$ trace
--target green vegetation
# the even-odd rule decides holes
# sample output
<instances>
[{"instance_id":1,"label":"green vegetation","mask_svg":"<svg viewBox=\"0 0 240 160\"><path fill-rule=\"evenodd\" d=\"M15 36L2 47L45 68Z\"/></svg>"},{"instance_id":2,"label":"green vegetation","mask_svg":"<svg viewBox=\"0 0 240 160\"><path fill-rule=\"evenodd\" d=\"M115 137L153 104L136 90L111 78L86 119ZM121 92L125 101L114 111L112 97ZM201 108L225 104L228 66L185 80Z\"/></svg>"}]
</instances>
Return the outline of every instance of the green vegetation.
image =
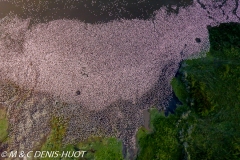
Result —
<instances>
[{"instance_id":1,"label":"green vegetation","mask_svg":"<svg viewBox=\"0 0 240 160\"><path fill-rule=\"evenodd\" d=\"M67 122L63 117L53 117L51 120L51 127L52 129L50 134L47 138L46 142L43 145L41 149L43 151L57 151L62 152L63 150L63 144L62 142L66 132ZM46 160L51 159L51 157L50 157L45 157L47 158L42 158ZM60 160L60 157L59 158Z\"/></svg>"},{"instance_id":2,"label":"green vegetation","mask_svg":"<svg viewBox=\"0 0 240 160\"><path fill-rule=\"evenodd\" d=\"M156 109L152 109L151 112L151 122L154 127L154 129L153 133L147 134L145 133L147 132L142 129L141 129L137 136L139 141L139 145L141 146L140 150L141 150L138 156L138 159L146 160L147 159L175 159L175 158L180 156L181 154L181 147L178 142L177 135L177 129L175 125L176 118L172 115L166 118L165 117L163 113L158 114L158 112Z\"/></svg>"},{"instance_id":3,"label":"green vegetation","mask_svg":"<svg viewBox=\"0 0 240 160\"><path fill-rule=\"evenodd\" d=\"M6 115L6 108L0 106L0 142L4 142L2 141L6 140L8 133L8 121Z\"/></svg>"},{"instance_id":4,"label":"green vegetation","mask_svg":"<svg viewBox=\"0 0 240 160\"><path fill-rule=\"evenodd\" d=\"M87 151L84 155L82 159L91 160L89 159L101 160L105 160L107 159L112 160L110 159L117 160L123 160L122 149L122 145L120 141L119 141L115 138L108 138L96 137L92 137L85 141L74 145L72 144L67 145L62 148L62 151ZM75 158L64 158L67 160L73 159Z\"/></svg>"},{"instance_id":5,"label":"green vegetation","mask_svg":"<svg viewBox=\"0 0 240 160\"><path fill-rule=\"evenodd\" d=\"M47 139L46 143L42 146L42 150L45 151L62 151L63 146L62 142L66 132L67 121L64 118L60 117L53 117L51 121L51 126L52 130L48 138Z\"/></svg>"},{"instance_id":6,"label":"green vegetation","mask_svg":"<svg viewBox=\"0 0 240 160\"><path fill-rule=\"evenodd\" d=\"M107 138L93 137L84 142L78 144L77 147L82 149L83 150L87 151L86 157L84 158L88 159L105 160L107 160L105 159L123 160L122 149L122 143L115 138Z\"/></svg>"},{"instance_id":7,"label":"green vegetation","mask_svg":"<svg viewBox=\"0 0 240 160\"><path fill-rule=\"evenodd\" d=\"M218 27L209 29L211 47L209 52L206 57L202 58L184 61L177 77L172 80L172 85L176 95L183 104L176 109L176 114L166 117L161 113L151 113L152 118L151 122L154 129L152 133L147 133L140 129L138 139L140 150L137 159L155 159L174 160L181 159L204 160L229 160L240 159L240 71L240 24L230 23L232 24L222 24Z\"/></svg>"},{"instance_id":8,"label":"green vegetation","mask_svg":"<svg viewBox=\"0 0 240 160\"><path fill-rule=\"evenodd\" d=\"M53 117L51 121L51 126L52 130L45 143L40 150L45 151L60 151L62 154L63 150L66 154L67 150L68 152L73 151L87 151L81 159L90 159L103 160L108 159L121 160L123 159L122 150L122 146L121 142L114 138L110 138L94 137L90 138L86 141L75 144L73 144L63 145L63 139L66 133L67 126L68 124L68 120L67 120L62 117ZM73 160L78 159L80 158L76 158L72 157L73 158L64 158L62 159L69 160ZM53 159L48 157L49 158L42 158L46 160L49 159ZM59 153L59 158L54 158L57 159L61 159Z\"/></svg>"}]
</instances>

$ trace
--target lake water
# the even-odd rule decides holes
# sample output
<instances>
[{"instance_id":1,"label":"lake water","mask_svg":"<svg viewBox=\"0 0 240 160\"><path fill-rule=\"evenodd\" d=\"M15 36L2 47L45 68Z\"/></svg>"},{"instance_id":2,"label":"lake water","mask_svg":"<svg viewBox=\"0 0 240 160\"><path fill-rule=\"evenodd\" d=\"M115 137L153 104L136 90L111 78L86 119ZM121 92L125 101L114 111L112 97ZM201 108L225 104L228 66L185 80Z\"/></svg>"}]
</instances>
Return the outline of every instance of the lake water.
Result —
<instances>
[{"instance_id":1,"label":"lake water","mask_svg":"<svg viewBox=\"0 0 240 160\"><path fill-rule=\"evenodd\" d=\"M47 22L52 20L61 19L77 19L89 23L109 22L109 21L117 19L149 19L154 15L154 11L158 10L161 6L166 6L168 12L173 12L177 13L179 8L185 6L190 5L194 2L191 0L68 0L66 3L66 0L28 0L13 0L15 1L3 2L5 1L0 2L0 18L4 17L10 13L16 14L22 18L31 18L32 23Z\"/></svg>"}]
</instances>

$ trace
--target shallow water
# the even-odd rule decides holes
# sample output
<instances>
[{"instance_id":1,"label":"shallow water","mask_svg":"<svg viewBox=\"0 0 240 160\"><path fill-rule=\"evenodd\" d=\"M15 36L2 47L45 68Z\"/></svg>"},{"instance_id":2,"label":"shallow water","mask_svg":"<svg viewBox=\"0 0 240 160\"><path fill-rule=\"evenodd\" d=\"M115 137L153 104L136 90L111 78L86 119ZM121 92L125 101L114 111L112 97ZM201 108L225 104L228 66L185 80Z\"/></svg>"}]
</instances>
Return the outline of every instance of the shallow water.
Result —
<instances>
[{"instance_id":1,"label":"shallow water","mask_svg":"<svg viewBox=\"0 0 240 160\"><path fill-rule=\"evenodd\" d=\"M121 0L70 0L66 2L65 0L30 0L32 1L24 0L14 0L16 1L4 2L0 2L0 18L3 18L11 12L23 18L31 18L32 23L47 22L52 20L61 19L77 19L89 23L108 22L112 20L119 19L148 19L152 17L155 11L159 9L163 6L166 6L168 12L178 12L179 7L183 6L192 5L193 0L136 0L129 0L131 1Z\"/></svg>"}]
</instances>

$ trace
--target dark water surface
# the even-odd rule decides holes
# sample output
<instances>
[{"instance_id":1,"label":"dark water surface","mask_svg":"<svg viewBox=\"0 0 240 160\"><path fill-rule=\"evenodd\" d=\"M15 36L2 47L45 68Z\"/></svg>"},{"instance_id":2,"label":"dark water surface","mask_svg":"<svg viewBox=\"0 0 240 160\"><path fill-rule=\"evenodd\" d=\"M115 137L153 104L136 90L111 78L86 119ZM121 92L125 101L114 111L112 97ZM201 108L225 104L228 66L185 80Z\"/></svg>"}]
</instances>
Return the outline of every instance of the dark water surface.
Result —
<instances>
[{"instance_id":1,"label":"dark water surface","mask_svg":"<svg viewBox=\"0 0 240 160\"><path fill-rule=\"evenodd\" d=\"M173 114L175 113L175 109L177 108L177 105L182 105L182 104L176 96L174 92L172 94L172 98L170 99L169 104L165 111L165 115L168 116L170 113Z\"/></svg>"},{"instance_id":2,"label":"dark water surface","mask_svg":"<svg viewBox=\"0 0 240 160\"><path fill-rule=\"evenodd\" d=\"M174 114L176 109L178 105L182 105L181 101L179 100L173 90L172 95L172 96L170 100L169 99L169 103L165 111L165 116L167 116L171 113L172 114ZM180 71L179 71L182 65L183 65L183 61L182 60L179 64L178 70L174 77L176 78L181 75Z\"/></svg>"},{"instance_id":3,"label":"dark water surface","mask_svg":"<svg viewBox=\"0 0 240 160\"><path fill-rule=\"evenodd\" d=\"M47 22L52 20L61 19L77 19L89 23L110 22L108 21L119 19L149 19L154 15L154 11L158 10L161 7L166 5L168 12L173 12L177 14L179 7L184 7L193 3L193 0L47 0L11 0L8 2L0 1L0 18L2 18L9 14L10 12L17 15L22 18L31 18L33 24L34 23ZM171 6L177 6L175 7Z\"/></svg>"}]
</instances>

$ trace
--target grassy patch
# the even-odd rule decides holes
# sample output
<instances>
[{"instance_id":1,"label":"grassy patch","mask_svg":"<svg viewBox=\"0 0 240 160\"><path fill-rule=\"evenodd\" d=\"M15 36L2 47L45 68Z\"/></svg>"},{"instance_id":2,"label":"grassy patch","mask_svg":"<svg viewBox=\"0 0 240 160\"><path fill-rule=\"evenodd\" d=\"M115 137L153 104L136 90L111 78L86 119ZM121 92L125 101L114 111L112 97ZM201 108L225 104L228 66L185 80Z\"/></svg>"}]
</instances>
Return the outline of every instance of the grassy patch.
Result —
<instances>
[{"instance_id":1,"label":"grassy patch","mask_svg":"<svg viewBox=\"0 0 240 160\"><path fill-rule=\"evenodd\" d=\"M8 132L8 121L6 115L6 108L0 106L0 142L2 142L7 138Z\"/></svg>"},{"instance_id":2,"label":"grassy patch","mask_svg":"<svg viewBox=\"0 0 240 160\"><path fill-rule=\"evenodd\" d=\"M81 142L74 144L63 145L62 141L66 133L67 125L67 120L61 117L53 117L51 121L51 124L52 130L45 143L40 150L45 151L58 151L66 153L68 150L68 152L73 151L87 151L81 159L90 159L103 160L108 159L121 160L123 159L122 150L122 143L115 138L109 138L93 137L83 142ZM73 160L78 159L80 158L68 157L61 158L67 160ZM53 158L51 158L44 158L42 159L49 160ZM62 159L59 157L55 158L56 160L58 159Z\"/></svg>"},{"instance_id":3,"label":"grassy patch","mask_svg":"<svg viewBox=\"0 0 240 160\"><path fill-rule=\"evenodd\" d=\"M154 109L150 110L151 116L151 121L153 128L154 126L153 131L152 133L148 133L142 129L138 132L138 142L140 147L140 151L138 155L137 159L141 160L150 159L175 159L181 155L181 147L179 144L177 137L177 131L175 125L177 118L172 115L167 116L169 117L165 117L163 112L158 113L158 111Z\"/></svg>"},{"instance_id":4,"label":"grassy patch","mask_svg":"<svg viewBox=\"0 0 240 160\"><path fill-rule=\"evenodd\" d=\"M63 117L53 117L51 121L51 126L52 130L50 134L47 139L46 143L42 146L41 150L44 151L63 151L63 146L62 142L66 132L67 122ZM50 158L43 158L46 159L52 159Z\"/></svg>"},{"instance_id":5,"label":"grassy patch","mask_svg":"<svg viewBox=\"0 0 240 160\"><path fill-rule=\"evenodd\" d=\"M63 148L64 151L87 151L82 159L90 160L91 159L101 160L110 159L119 160L123 160L122 149L122 143L115 138L107 138L97 137L93 137L83 142L81 142L75 145L71 144L68 145ZM64 159L69 159L70 160L70 158L66 158Z\"/></svg>"}]
</instances>

